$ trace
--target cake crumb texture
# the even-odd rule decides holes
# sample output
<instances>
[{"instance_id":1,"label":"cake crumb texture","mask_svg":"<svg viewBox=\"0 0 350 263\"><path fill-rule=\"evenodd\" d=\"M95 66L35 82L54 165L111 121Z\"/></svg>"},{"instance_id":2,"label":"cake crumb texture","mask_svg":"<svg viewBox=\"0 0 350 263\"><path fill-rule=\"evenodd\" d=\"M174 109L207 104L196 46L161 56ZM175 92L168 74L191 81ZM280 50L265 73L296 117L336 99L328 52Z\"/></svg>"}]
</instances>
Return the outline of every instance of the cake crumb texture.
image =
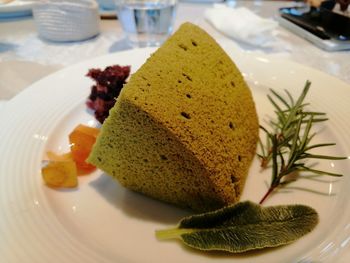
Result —
<instances>
[{"instance_id":1,"label":"cake crumb texture","mask_svg":"<svg viewBox=\"0 0 350 263\"><path fill-rule=\"evenodd\" d=\"M242 192L248 171L255 153L259 128L257 114L251 92L238 69L221 47L202 29L190 23L185 23L162 45L130 79L123 89L104 124L88 161L115 178L125 187L157 199L199 211L207 211L237 202Z\"/></svg>"}]
</instances>

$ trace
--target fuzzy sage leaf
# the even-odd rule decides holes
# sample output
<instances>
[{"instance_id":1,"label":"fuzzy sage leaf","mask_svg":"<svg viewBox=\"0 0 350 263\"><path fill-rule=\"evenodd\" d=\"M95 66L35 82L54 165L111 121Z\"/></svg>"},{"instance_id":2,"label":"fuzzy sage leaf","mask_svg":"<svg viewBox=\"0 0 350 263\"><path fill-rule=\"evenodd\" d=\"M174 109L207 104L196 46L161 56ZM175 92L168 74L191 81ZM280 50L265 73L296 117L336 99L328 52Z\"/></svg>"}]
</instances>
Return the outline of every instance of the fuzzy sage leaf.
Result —
<instances>
[{"instance_id":1,"label":"fuzzy sage leaf","mask_svg":"<svg viewBox=\"0 0 350 263\"><path fill-rule=\"evenodd\" d=\"M313 208L303 205L286 205L263 207L250 201L246 201L214 211L183 218L179 223L177 228L156 231L156 235L158 239L180 238L187 245L194 248L202 250L221 250L236 253L244 252L250 250L281 246L292 242L311 231L318 224L318 214Z\"/></svg>"}]
</instances>

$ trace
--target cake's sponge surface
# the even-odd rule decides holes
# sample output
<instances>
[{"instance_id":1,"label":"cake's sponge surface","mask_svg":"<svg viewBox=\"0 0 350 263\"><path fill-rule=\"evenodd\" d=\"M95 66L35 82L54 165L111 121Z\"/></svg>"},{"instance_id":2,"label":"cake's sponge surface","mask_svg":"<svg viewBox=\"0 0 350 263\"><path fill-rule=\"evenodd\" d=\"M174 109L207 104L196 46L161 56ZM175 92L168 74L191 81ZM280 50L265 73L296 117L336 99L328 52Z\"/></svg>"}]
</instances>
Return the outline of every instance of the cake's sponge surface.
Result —
<instances>
[{"instance_id":1,"label":"cake's sponge surface","mask_svg":"<svg viewBox=\"0 0 350 263\"><path fill-rule=\"evenodd\" d=\"M193 24L185 23L147 61L131 78L122 91L104 124L88 161L118 180L123 186L161 200L200 211L215 209L238 201L255 151L258 138L258 121L254 102L250 91L236 66L218 44L205 32Z\"/></svg>"}]
</instances>

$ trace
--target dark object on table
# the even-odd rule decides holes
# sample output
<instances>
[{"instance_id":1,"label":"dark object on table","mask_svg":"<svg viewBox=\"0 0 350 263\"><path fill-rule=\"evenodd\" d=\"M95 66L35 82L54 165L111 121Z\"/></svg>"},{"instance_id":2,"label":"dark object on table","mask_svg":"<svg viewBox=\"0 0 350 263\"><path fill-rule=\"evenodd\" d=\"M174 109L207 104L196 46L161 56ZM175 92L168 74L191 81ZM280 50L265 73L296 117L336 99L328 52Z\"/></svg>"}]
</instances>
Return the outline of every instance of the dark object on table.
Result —
<instances>
[{"instance_id":1,"label":"dark object on table","mask_svg":"<svg viewBox=\"0 0 350 263\"><path fill-rule=\"evenodd\" d=\"M350 5L350 0L336 0L337 3L339 3L341 11L345 11L347 10L349 5Z\"/></svg>"},{"instance_id":2,"label":"dark object on table","mask_svg":"<svg viewBox=\"0 0 350 263\"><path fill-rule=\"evenodd\" d=\"M336 4L336 0L327 0L322 2L320 7L325 9L332 10L333 10Z\"/></svg>"},{"instance_id":3,"label":"dark object on table","mask_svg":"<svg viewBox=\"0 0 350 263\"><path fill-rule=\"evenodd\" d=\"M330 10L336 11L334 9L337 3L338 3L340 7L340 11L345 12L350 4L350 0L307 0L308 5L310 5L318 8L321 7Z\"/></svg>"},{"instance_id":4,"label":"dark object on table","mask_svg":"<svg viewBox=\"0 0 350 263\"><path fill-rule=\"evenodd\" d=\"M130 73L130 66L123 66L116 65L107 67L103 70L99 69L90 69L87 75L96 81L96 85L91 86L91 93L86 103L90 109L94 110L95 118L102 124L109 114L109 110L113 107L118 96L124 84Z\"/></svg>"},{"instance_id":5,"label":"dark object on table","mask_svg":"<svg viewBox=\"0 0 350 263\"><path fill-rule=\"evenodd\" d=\"M330 3L326 3L319 8L302 7L282 8L280 10L280 15L279 19L280 24L284 26L320 47L327 50L341 50L350 49L350 18L331 11L325 7L331 8Z\"/></svg>"}]
</instances>

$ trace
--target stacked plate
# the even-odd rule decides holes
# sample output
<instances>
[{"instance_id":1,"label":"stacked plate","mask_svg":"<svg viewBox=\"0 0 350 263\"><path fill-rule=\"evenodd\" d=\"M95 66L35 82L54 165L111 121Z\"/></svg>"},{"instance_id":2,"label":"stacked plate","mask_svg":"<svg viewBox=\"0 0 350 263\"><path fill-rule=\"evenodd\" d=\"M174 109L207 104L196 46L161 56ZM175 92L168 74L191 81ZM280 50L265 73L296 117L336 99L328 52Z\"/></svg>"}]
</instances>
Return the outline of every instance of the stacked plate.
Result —
<instances>
[{"instance_id":1,"label":"stacked plate","mask_svg":"<svg viewBox=\"0 0 350 263\"><path fill-rule=\"evenodd\" d=\"M32 9L35 2L33 1L26 1L16 0L14 1L6 1L0 2L0 19L3 18L7 19L8 18L13 18L26 16L30 16L32 13Z\"/></svg>"}]
</instances>

